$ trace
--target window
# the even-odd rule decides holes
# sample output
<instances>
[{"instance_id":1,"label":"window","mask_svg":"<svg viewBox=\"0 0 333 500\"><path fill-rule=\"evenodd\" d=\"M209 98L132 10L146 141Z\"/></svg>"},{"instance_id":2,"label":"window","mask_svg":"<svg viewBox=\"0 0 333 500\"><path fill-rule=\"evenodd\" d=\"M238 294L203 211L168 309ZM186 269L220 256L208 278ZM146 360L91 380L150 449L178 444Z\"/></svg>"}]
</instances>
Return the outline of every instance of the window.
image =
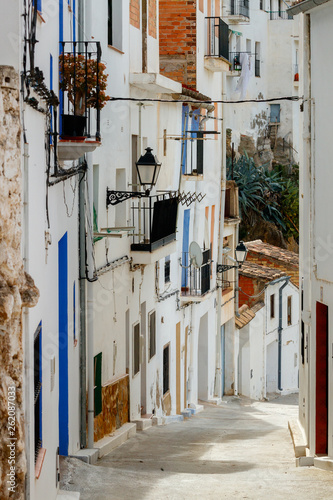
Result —
<instances>
[{"instance_id":1,"label":"window","mask_svg":"<svg viewBox=\"0 0 333 500\"><path fill-rule=\"evenodd\" d=\"M164 279L165 283L166 283L170 282L170 256L166 256L165 258L164 271Z\"/></svg>"},{"instance_id":2,"label":"window","mask_svg":"<svg viewBox=\"0 0 333 500\"><path fill-rule=\"evenodd\" d=\"M287 301L287 323L289 327L292 323L292 296L288 296Z\"/></svg>"},{"instance_id":3,"label":"window","mask_svg":"<svg viewBox=\"0 0 333 500\"><path fill-rule=\"evenodd\" d=\"M169 344L163 348L163 396L167 393L170 388L169 377L169 352L170 344Z\"/></svg>"},{"instance_id":4,"label":"window","mask_svg":"<svg viewBox=\"0 0 333 500\"><path fill-rule=\"evenodd\" d=\"M275 318L275 294L272 294L270 297L270 317L271 319Z\"/></svg>"},{"instance_id":5,"label":"window","mask_svg":"<svg viewBox=\"0 0 333 500\"><path fill-rule=\"evenodd\" d=\"M35 434L34 438L35 452L35 463L36 463L39 452L42 446L42 323L40 323L37 328L34 335L34 424L34 428Z\"/></svg>"},{"instance_id":6,"label":"window","mask_svg":"<svg viewBox=\"0 0 333 500\"><path fill-rule=\"evenodd\" d=\"M119 2L119 0L108 0L108 45L112 46L120 50L122 49L122 3L124 2Z\"/></svg>"},{"instance_id":7,"label":"window","mask_svg":"<svg viewBox=\"0 0 333 500\"><path fill-rule=\"evenodd\" d=\"M255 75L256 77L260 77L260 42L255 42Z\"/></svg>"},{"instance_id":8,"label":"window","mask_svg":"<svg viewBox=\"0 0 333 500\"><path fill-rule=\"evenodd\" d=\"M140 326L138 322L135 326L134 324L133 333L133 376L134 376L139 372L140 368Z\"/></svg>"},{"instance_id":9,"label":"window","mask_svg":"<svg viewBox=\"0 0 333 500\"><path fill-rule=\"evenodd\" d=\"M153 311L149 314L148 319L149 339L149 361L156 353L156 313L157 312Z\"/></svg>"},{"instance_id":10,"label":"window","mask_svg":"<svg viewBox=\"0 0 333 500\"><path fill-rule=\"evenodd\" d=\"M280 104L271 104L270 107L270 122L273 123L280 123Z\"/></svg>"},{"instance_id":11,"label":"window","mask_svg":"<svg viewBox=\"0 0 333 500\"><path fill-rule=\"evenodd\" d=\"M260 0L260 10L265 10L264 1L265 0Z\"/></svg>"},{"instance_id":12,"label":"window","mask_svg":"<svg viewBox=\"0 0 333 500\"><path fill-rule=\"evenodd\" d=\"M304 364L305 354L305 325L303 321L301 321L301 358L302 364Z\"/></svg>"},{"instance_id":13,"label":"window","mask_svg":"<svg viewBox=\"0 0 333 500\"><path fill-rule=\"evenodd\" d=\"M94 358L94 416L99 415L102 411L102 353L98 353Z\"/></svg>"}]
</instances>

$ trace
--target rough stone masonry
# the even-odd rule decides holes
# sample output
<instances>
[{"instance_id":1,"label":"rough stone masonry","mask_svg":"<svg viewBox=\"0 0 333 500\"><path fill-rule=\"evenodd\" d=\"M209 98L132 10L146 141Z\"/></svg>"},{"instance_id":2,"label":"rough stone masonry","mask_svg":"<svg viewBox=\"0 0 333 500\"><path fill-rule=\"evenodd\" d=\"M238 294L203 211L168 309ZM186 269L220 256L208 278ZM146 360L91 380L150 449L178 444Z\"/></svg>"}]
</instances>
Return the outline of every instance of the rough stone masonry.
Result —
<instances>
[{"instance_id":1,"label":"rough stone masonry","mask_svg":"<svg viewBox=\"0 0 333 500\"><path fill-rule=\"evenodd\" d=\"M0 66L0 420L1 424L0 439L0 498L20 499L24 497L24 489L26 465L24 438L23 377L24 373L22 335L22 308L34 306L38 302L39 293L32 279L24 270L21 251L22 215L21 137L19 91L19 75L11 66ZM15 440L15 465L11 465L11 450L8 445L11 434ZM10 433L8 422L15 428L14 435ZM11 481L15 483L14 491L9 489ZM11 403L15 392L15 406Z\"/></svg>"}]
</instances>

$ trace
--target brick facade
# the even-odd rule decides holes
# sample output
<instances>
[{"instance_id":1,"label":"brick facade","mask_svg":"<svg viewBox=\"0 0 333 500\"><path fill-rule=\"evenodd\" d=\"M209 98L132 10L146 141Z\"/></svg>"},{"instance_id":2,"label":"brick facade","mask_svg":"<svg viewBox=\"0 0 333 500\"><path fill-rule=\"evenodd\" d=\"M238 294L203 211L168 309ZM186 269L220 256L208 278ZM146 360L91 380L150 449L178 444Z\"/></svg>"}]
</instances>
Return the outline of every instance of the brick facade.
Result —
<instances>
[{"instance_id":1,"label":"brick facade","mask_svg":"<svg viewBox=\"0 0 333 500\"><path fill-rule=\"evenodd\" d=\"M149 35L155 38L156 40L157 36L157 11L156 9L157 5L156 0L149 0L149 10L148 23Z\"/></svg>"},{"instance_id":2,"label":"brick facade","mask_svg":"<svg viewBox=\"0 0 333 500\"><path fill-rule=\"evenodd\" d=\"M135 27L139 29L140 29L140 0L130 0L130 24Z\"/></svg>"},{"instance_id":3,"label":"brick facade","mask_svg":"<svg viewBox=\"0 0 333 500\"><path fill-rule=\"evenodd\" d=\"M264 300L264 293L254 298L253 295L257 295L265 288L266 281L248 277L240 274L239 277L239 288L241 289L239 292L239 307L246 304L251 308L257 303Z\"/></svg>"},{"instance_id":4,"label":"brick facade","mask_svg":"<svg viewBox=\"0 0 333 500\"><path fill-rule=\"evenodd\" d=\"M159 28L160 50L160 71L163 75L181 83L193 89L196 89L196 0L160 0L159 7Z\"/></svg>"},{"instance_id":5,"label":"brick facade","mask_svg":"<svg viewBox=\"0 0 333 500\"><path fill-rule=\"evenodd\" d=\"M261 265L267 267L278 269L282 271L286 272L286 274L291 276L291 281L298 289L299 285L299 267L271 257L249 250L247 256L247 261L257 263L255 264Z\"/></svg>"}]
</instances>

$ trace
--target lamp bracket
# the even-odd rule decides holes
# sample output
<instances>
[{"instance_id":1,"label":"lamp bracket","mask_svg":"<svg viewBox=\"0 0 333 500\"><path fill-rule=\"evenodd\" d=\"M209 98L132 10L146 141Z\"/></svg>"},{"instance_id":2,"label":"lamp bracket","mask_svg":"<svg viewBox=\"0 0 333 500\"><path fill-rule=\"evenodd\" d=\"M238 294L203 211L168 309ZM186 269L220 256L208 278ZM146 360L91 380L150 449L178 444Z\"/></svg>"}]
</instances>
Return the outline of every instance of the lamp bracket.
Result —
<instances>
[{"instance_id":1,"label":"lamp bracket","mask_svg":"<svg viewBox=\"0 0 333 500\"><path fill-rule=\"evenodd\" d=\"M241 267L238 265L233 265L217 264L216 272L219 273L227 272L228 271L232 269L235 269Z\"/></svg>"},{"instance_id":2,"label":"lamp bracket","mask_svg":"<svg viewBox=\"0 0 333 500\"><path fill-rule=\"evenodd\" d=\"M115 205L127 200L131 198L138 198L145 197L149 196L149 191L142 192L138 191L116 191L107 189L106 203L107 207L110 205Z\"/></svg>"}]
</instances>

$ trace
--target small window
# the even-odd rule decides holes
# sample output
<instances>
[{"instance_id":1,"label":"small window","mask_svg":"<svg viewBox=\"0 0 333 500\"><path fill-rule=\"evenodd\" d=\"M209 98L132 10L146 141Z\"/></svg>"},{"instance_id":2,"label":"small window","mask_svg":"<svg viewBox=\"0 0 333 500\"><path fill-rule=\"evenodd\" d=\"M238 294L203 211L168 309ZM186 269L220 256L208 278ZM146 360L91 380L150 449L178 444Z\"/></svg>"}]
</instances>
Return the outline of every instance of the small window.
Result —
<instances>
[{"instance_id":1,"label":"small window","mask_svg":"<svg viewBox=\"0 0 333 500\"><path fill-rule=\"evenodd\" d=\"M35 434L34 438L35 452L35 463L36 463L39 452L42 446L42 323L40 323L37 328L34 335L34 424L34 428Z\"/></svg>"},{"instance_id":2,"label":"small window","mask_svg":"<svg viewBox=\"0 0 333 500\"><path fill-rule=\"evenodd\" d=\"M112 46L122 51L122 2L117 1L113 0L108 0L108 45Z\"/></svg>"},{"instance_id":3,"label":"small window","mask_svg":"<svg viewBox=\"0 0 333 500\"><path fill-rule=\"evenodd\" d=\"M139 372L140 368L140 326L138 322L134 327L133 330L133 376L134 376Z\"/></svg>"},{"instance_id":4,"label":"small window","mask_svg":"<svg viewBox=\"0 0 333 500\"><path fill-rule=\"evenodd\" d=\"M292 296L288 296L287 301L287 320L288 326L292 325Z\"/></svg>"},{"instance_id":5,"label":"small window","mask_svg":"<svg viewBox=\"0 0 333 500\"><path fill-rule=\"evenodd\" d=\"M264 4L264 0L260 0L260 10L265 10Z\"/></svg>"},{"instance_id":6,"label":"small window","mask_svg":"<svg viewBox=\"0 0 333 500\"><path fill-rule=\"evenodd\" d=\"M271 319L275 318L275 294L272 294L270 297L270 317Z\"/></svg>"},{"instance_id":7,"label":"small window","mask_svg":"<svg viewBox=\"0 0 333 500\"><path fill-rule=\"evenodd\" d=\"M156 353L156 313L157 312L153 311L149 314L148 318L149 338L149 361Z\"/></svg>"},{"instance_id":8,"label":"small window","mask_svg":"<svg viewBox=\"0 0 333 500\"><path fill-rule=\"evenodd\" d=\"M163 395L164 395L168 392L170 388L169 373L169 352L170 344L169 344L163 348Z\"/></svg>"},{"instance_id":9,"label":"small window","mask_svg":"<svg viewBox=\"0 0 333 500\"><path fill-rule=\"evenodd\" d=\"M301 361L304 366L305 354L305 325L303 321L301 321Z\"/></svg>"},{"instance_id":10,"label":"small window","mask_svg":"<svg viewBox=\"0 0 333 500\"><path fill-rule=\"evenodd\" d=\"M165 283L166 283L170 282L170 256L168 256L165 258L164 273L164 279Z\"/></svg>"},{"instance_id":11,"label":"small window","mask_svg":"<svg viewBox=\"0 0 333 500\"><path fill-rule=\"evenodd\" d=\"M98 353L94 358L94 416L99 415L102 411L102 353Z\"/></svg>"}]
</instances>

